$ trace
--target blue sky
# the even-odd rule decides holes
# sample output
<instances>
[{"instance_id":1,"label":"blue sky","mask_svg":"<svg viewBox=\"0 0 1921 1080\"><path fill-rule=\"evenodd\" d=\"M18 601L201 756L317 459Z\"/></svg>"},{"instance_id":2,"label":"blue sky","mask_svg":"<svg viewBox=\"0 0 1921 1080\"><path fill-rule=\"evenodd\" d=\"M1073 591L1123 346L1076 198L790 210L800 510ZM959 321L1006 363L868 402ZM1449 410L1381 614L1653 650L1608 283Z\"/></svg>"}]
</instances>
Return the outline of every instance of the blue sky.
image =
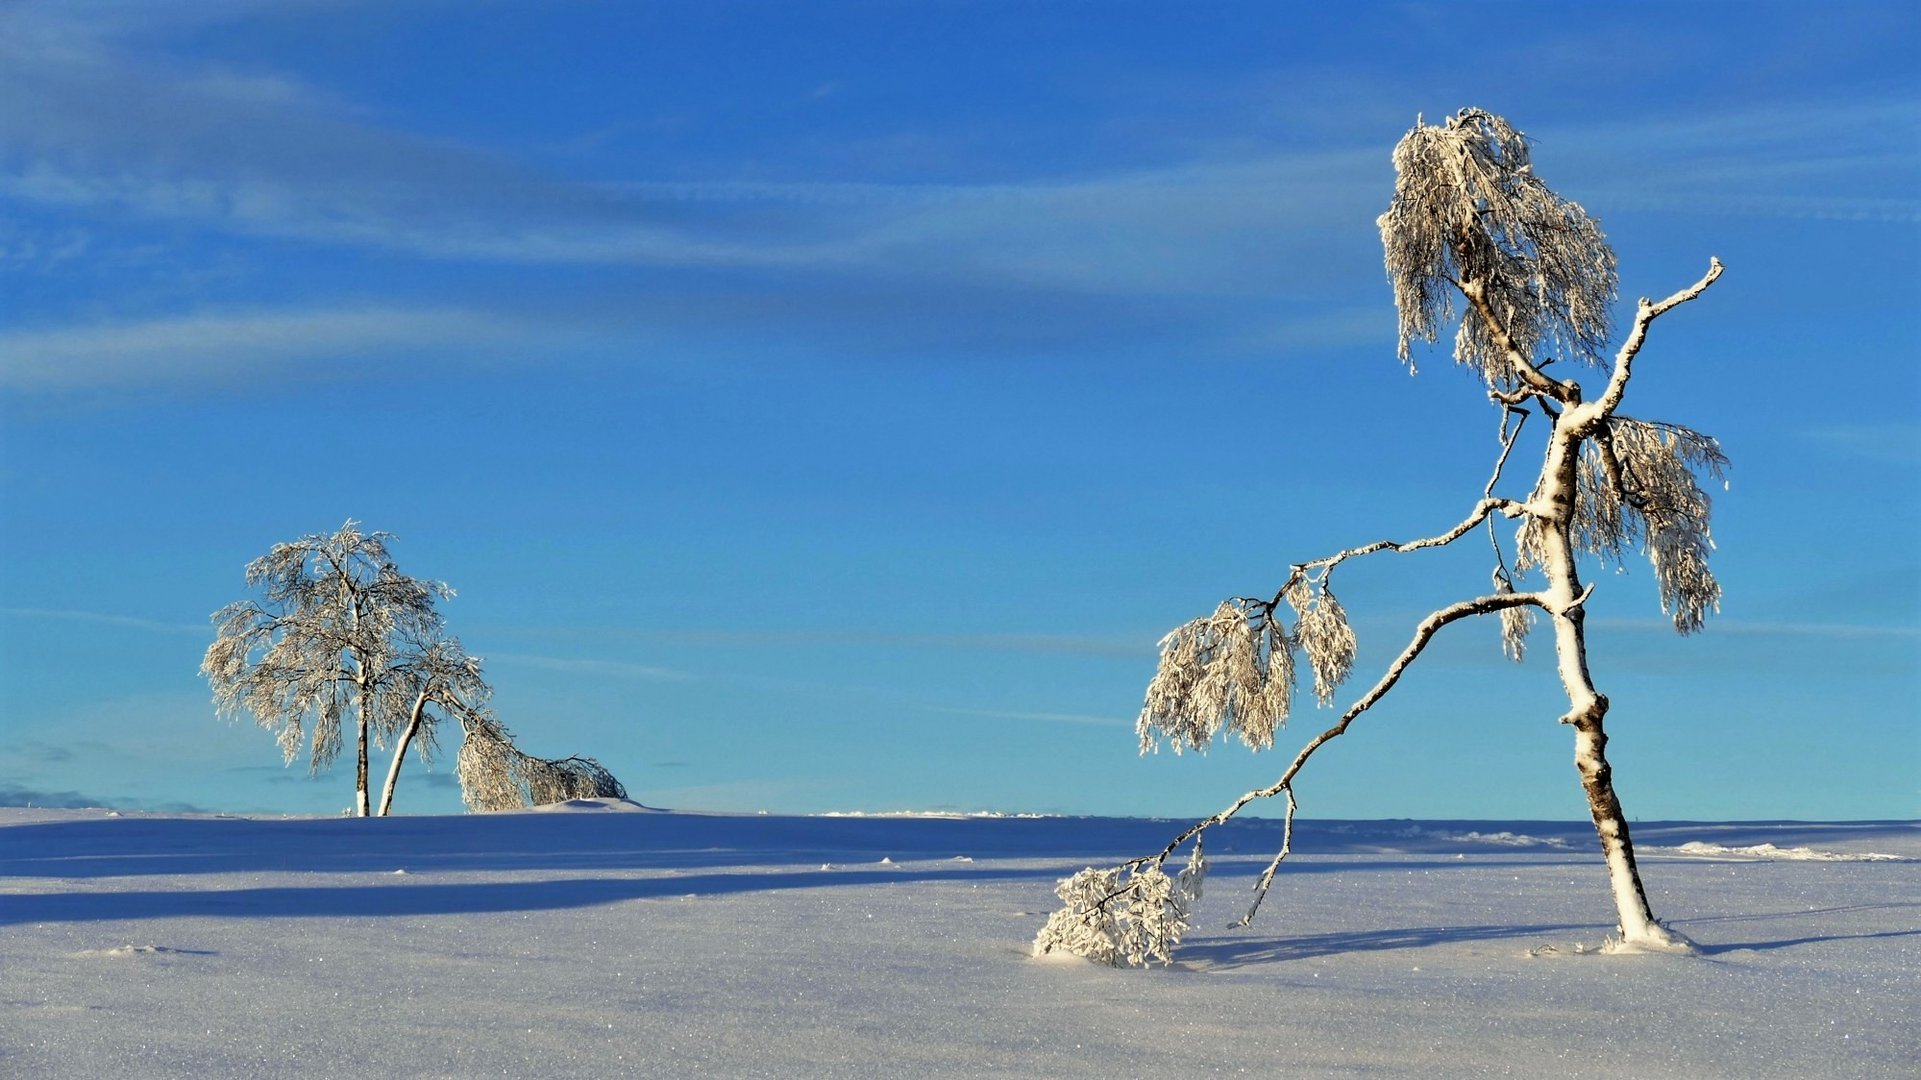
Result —
<instances>
[{"instance_id":1,"label":"blue sky","mask_svg":"<svg viewBox=\"0 0 1921 1080\"><path fill-rule=\"evenodd\" d=\"M650 805L748 811L944 808L1143 815L1204 813L1274 774L1332 715L1301 709L1274 754L1136 755L1132 726L1160 634L1233 594L1270 592L1294 559L1444 530L1472 507L1495 451L1495 414L1441 349L1402 369L1374 223L1392 187L1388 150L1415 119L1478 105L1533 135L1538 173L1598 216L1621 257L1623 294L1666 296L1722 257L1729 271L1706 297L1657 323L1624 410L1719 435L1735 465L1714 517L1724 610L1695 638L1667 630L1646 566L1595 573L1593 656L1623 802L1639 818L1859 818L1921 815L1921 313L1921 19L1906 4L1450 5L893 4L14 0L0 16L0 802L331 813L351 803L351 773L284 769L266 731L217 721L196 670L213 610L243 595L242 566L277 542L356 520L392 533L403 570L454 584L448 625L487 664L501 715L533 753L597 755ZM1525 666L1502 661L1493 625L1451 629L1398 691L1303 775L1303 813L1329 817L1583 817L1546 639ZM1345 568L1343 598L1363 639L1357 693L1426 611L1486 585L1486 547ZM398 812L458 809L446 762L403 783Z\"/></svg>"}]
</instances>

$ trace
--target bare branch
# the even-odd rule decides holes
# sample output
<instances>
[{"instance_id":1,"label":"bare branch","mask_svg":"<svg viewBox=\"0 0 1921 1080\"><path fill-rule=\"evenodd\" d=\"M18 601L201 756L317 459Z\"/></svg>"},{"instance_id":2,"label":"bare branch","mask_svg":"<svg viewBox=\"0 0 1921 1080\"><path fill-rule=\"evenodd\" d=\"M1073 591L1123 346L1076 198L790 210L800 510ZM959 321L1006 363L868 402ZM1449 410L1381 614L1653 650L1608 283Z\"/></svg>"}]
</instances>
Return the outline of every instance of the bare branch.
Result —
<instances>
[{"instance_id":1,"label":"bare branch","mask_svg":"<svg viewBox=\"0 0 1921 1080\"><path fill-rule=\"evenodd\" d=\"M1721 276L1725 267L1717 257L1711 257L1709 269L1699 281L1654 304L1644 297L1639 300L1632 329L1617 354L1609 381L1602 394L1596 399L1597 419L1611 415L1620 404L1631 374L1632 363L1645 341L1649 326L1656 318L1675 307L1697 298Z\"/></svg>"},{"instance_id":2,"label":"bare branch","mask_svg":"<svg viewBox=\"0 0 1921 1080\"><path fill-rule=\"evenodd\" d=\"M1522 505L1503 498L1485 497L1477 503L1469 516L1445 532L1435 536L1409 541L1379 541L1342 551L1322 559L1296 565L1303 570L1318 568L1328 571L1348 559L1386 550L1402 553L1450 544L1472 529L1498 510L1511 516L1522 511Z\"/></svg>"},{"instance_id":3,"label":"bare branch","mask_svg":"<svg viewBox=\"0 0 1921 1080\"><path fill-rule=\"evenodd\" d=\"M1526 410L1507 403L1503 398L1503 408L1500 427L1500 440L1502 448L1488 481L1484 488L1483 500L1494 499L1493 492L1498 484L1507 461L1514 445L1519 436L1529 414ZM1514 427L1510 432L1507 426L1509 416L1518 417Z\"/></svg>"}]
</instances>

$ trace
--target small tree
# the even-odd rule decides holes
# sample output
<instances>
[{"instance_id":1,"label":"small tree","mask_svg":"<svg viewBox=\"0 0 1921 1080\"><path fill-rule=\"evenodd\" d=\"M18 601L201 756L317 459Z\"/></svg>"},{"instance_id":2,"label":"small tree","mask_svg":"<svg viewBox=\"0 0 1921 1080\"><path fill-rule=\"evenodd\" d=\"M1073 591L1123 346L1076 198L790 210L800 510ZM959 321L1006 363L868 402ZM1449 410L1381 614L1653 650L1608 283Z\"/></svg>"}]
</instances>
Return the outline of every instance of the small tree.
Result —
<instances>
[{"instance_id":1,"label":"small tree","mask_svg":"<svg viewBox=\"0 0 1921 1080\"><path fill-rule=\"evenodd\" d=\"M1571 706L1560 719L1574 730L1576 763L1608 868L1618 923L1617 948L1688 951L1686 939L1657 922L1647 901L1605 752L1608 700L1592 682L1586 652L1585 604L1593 588L1578 576L1579 555L1617 564L1637 545L1652 562L1663 608L1682 635L1699 630L1721 592L1708 567L1710 502L1696 475L1720 476L1727 463L1715 439L1678 425L1634 419L1617 411L1653 320L1704 292L1723 272L1716 258L1700 281L1658 302L1641 299L1623 344L1608 358L1609 313L1616 296L1616 259L1593 218L1535 178L1525 137L1497 115L1466 109L1440 126L1417 124L1395 147L1396 190L1379 224L1400 321L1400 358L1412 368L1411 340L1432 341L1460 312L1453 357L1481 380L1500 411L1500 451L1481 497L1464 519L1436 537L1365 544L1293 566L1272 597L1236 597L1166 636L1137 726L1143 754L1162 742L1203 751L1224 728L1255 751L1267 748L1291 711L1298 655L1309 664L1317 705L1328 705L1353 668L1356 638L1332 589L1334 570L1351 557L1445 547L1485 524L1493 550L1492 589L1429 613L1379 679L1301 750L1274 784L1245 794L1179 834L1162 850L1107 872L1088 871L1061 882L1062 906L1035 940L1036 953L1061 951L1116 963L1166 962L1185 927L1185 897L1197 895L1203 835L1258 799L1285 796L1282 847L1260 877L1242 925L1252 919L1293 842L1296 776L1309 758L1387 694L1442 627L1477 615L1498 615L1504 651L1518 662L1537 615L1552 624L1559 676ZM1499 496L1503 470L1527 417L1537 408L1550 422L1541 470L1525 498ZM1558 357L1599 368L1605 380L1593 396L1574 378L1554 379L1544 371ZM1494 528L1495 515L1518 522L1515 562L1509 566ZM1171 882L1161 867L1191 841L1190 869ZM1538 571L1540 587L1520 592L1514 583ZM1138 927L1155 929L1144 946Z\"/></svg>"},{"instance_id":2,"label":"small tree","mask_svg":"<svg viewBox=\"0 0 1921 1080\"><path fill-rule=\"evenodd\" d=\"M388 533L365 533L350 519L333 535L316 534L278 545L246 567L247 585L262 590L264 600L238 600L213 615L218 635L205 654L200 671L211 683L217 712L230 720L246 713L276 735L286 761L291 764L303 742L310 742L310 769L315 772L333 763L341 748L343 718L353 717L356 745L356 816L370 814L368 765L370 739L383 743L405 724L410 704L405 669L398 665L401 642L435 638L441 623L433 603L454 594L446 584L402 575L387 551Z\"/></svg>"},{"instance_id":3,"label":"small tree","mask_svg":"<svg viewBox=\"0 0 1921 1080\"><path fill-rule=\"evenodd\" d=\"M213 615L218 633L200 668L212 686L217 713L231 719L247 713L276 734L288 764L311 735L310 769L317 772L337 759L343 718L353 716L357 736L356 815L369 816L369 742L395 747L376 812L388 815L406 756L415 744L431 758L441 720L455 717L464 732L456 768L464 799L472 809L506 809L590 797L626 798L626 789L592 758L543 759L523 753L487 705L493 693L482 672L482 659L468 655L457 638L449 637L434 602L455 595L451 586L401 575L387 551L390 534L363 532L349 519L335 535L312 535L276 547L247 566L247 584L263 590L264 600L240 600Z\"/></svg>"}]
</instances>

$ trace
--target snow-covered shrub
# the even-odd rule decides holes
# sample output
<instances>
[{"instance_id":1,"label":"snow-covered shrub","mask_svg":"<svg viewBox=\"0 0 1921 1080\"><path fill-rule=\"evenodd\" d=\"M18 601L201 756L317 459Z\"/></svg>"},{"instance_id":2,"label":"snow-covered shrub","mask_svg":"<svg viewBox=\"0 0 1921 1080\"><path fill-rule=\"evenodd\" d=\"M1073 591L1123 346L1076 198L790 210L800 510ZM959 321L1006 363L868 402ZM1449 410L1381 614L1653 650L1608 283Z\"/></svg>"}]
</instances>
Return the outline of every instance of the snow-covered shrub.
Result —
<instances>
[{"instance_id":1,"label":"snow-covered shrub","mask_svg":"<svg viewBox=\"0 0 1921 1080\"><path fill-rule=\"evenodd\" d=\"M1059 951L1116 967L1141 967L1157 960L1167 965L1188 927L1192 904L1200 898L1207 862L1197 846L1187 866L1171 878L1156 862L1105 869L1088 868L1060 881L1055 892L1064 905L1052 914L1032 946L1036 957Z\"/></svg>"}]
</instances>

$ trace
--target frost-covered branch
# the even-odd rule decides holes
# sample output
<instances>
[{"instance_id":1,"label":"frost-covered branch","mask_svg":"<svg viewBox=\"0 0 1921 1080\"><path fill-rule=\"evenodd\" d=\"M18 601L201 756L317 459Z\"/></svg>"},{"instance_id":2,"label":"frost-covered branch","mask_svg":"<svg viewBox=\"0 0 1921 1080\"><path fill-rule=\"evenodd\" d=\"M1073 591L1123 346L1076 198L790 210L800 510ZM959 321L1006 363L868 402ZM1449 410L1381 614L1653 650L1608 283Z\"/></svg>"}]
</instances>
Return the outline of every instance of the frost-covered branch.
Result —
<instances>
[{"instance_id":1,"label":"frost-covered branch","mask_svg":"<svg viewBox=\"0 0 1921 1080\"><path fill-rule=\"evenodd\" d=\"M1090 867L1058 883L1056 894L1062 903L1034 939L1033 951L1036 956L1060 952L1119 967L1139 967L1156 960L1167 965L1189 925L1192 906L1200 897L1207 864L1200 843L1196 843L1187 866L1171 879L1159 865L1131 864L1104 870Z\"/></svg>"},{"instance_id":2,"label":"frost-covered branch","mask_svg":"<svg viewBox=\"0 0 1921 1080\"><path fill-rule=\"evenodd\" d=\"M1675 307L1696 299L1721 276L1725 267L1717 257L1711 257L1709 270L1695 283L1654 304L1644 297L1639 299L1635 318L1628 337L1617 353L1608 384L1596 401L1598 416L1610 416L1620 404L1632 373L1632 363L1645 342L1649 327L1654 319Z\"/></svg>"},{"instance_id":3,"label":"frost-covered branch","mask_svg":"<svg viewBox=\"0 0 1921 1080\"><path fill-rule=\"evenodd\" d=\"M1385 550L1403 553L1450 544L1480 524L1497 511L1508 517L1518 516L1525 511L1523 505L1508 499L1488 496L1480 500L1470 514L1460 522L1445 532L1434 536L1408 541L1378 541L1341 551L1321 559L1296 565L1304 571L1318 568L1329 572L1345 560Z\"/></svg>"},{"instance_id":4,"label":"frost-covered branch","mask_svg":"<svg viewBox=\"0 0 1921 1080\"><path fill-rule=\"evenodd\" d=\"M456 773L465 803L475 812L516 809L586 798L627 798L627 791L617 778L594 758L578 756L549 760L528 754L516 747L512 734L489 709L459 709L465 737L456 760Z\"/></svg>"},{"instance_id":5,"label":"frost-covered branch","mask_svg":"<svg viewBox=\"0 0 1921 1080\"><path fill-rule=\"evenodd\" d=\"M1469 279L1456 284L1459 290L1479 317L1483 333L1502 358L1509 375L1521 384L1521 398L1533 396L1563 403L1579 402L1581 393L1579 385L1573 379L1558 381L1548 378L1516 344L1487 296L1487 284L1477 279Z\"/></svg>"},{"instance_id":6,"label":"frost-covered branch","mask_svg":"<svg viewBox=\"0 0 1921 1080\"><path fill-rule=\"evenodd\" d=\"M1440 629L1463 618L1544 603L1539 594L1506 592L1477 597L1436 611L1418 623L1412 639L1371 688L1346 709L1336 723L1305 744L1275 784L1247 792L1219 812L1184 829L1158 853L1135 859L1110 870L1089 869L1063 881L1057 891L1065 906L1053 915L1036 942L1035 952L1064 951L1113 964L1139 966L1145 957L1165 959L1186 925L1187 901L1171 890L1163 868L1167 859L1184 844L1195 842L1190 867L1181 877L1195 876L1193 895L1197 897L1202 838L1206 830L1230 820L1256 800L1285 794L1286 804L1282 848L1259 879L1252 903L1240 922L1244 926L1256 913L1279 866L1291 851L1296 801L1292 785L1303 766L1319 748L1344 733L1355 719L1379 702L1394 687Z\"/></svg>"},{"instance_id":7,"label":"frost-covered branch","mask_svg":"<svg viewBox=\"0 0 1921 1080\"><path fill-rule=\"evenodd\" d=\"M1558 400L1565 386L1544 376L1532 358L1547 352L1598 365L1609 334L1609 309L1616 295L1615 257L1596 223L1580 205L1557 195L1534 174L1528 139L1501 117L1470 107L1437 126L1418 122L1394 147L1395 191L1378 224L1399 319L1399 356L1412 367L1411 340L1433 341L1454 316L1453 293L1458 289L1483 316L1461 320L1453 356L1495 388L1514 383Z\"/></svg>"}]
</instances>

